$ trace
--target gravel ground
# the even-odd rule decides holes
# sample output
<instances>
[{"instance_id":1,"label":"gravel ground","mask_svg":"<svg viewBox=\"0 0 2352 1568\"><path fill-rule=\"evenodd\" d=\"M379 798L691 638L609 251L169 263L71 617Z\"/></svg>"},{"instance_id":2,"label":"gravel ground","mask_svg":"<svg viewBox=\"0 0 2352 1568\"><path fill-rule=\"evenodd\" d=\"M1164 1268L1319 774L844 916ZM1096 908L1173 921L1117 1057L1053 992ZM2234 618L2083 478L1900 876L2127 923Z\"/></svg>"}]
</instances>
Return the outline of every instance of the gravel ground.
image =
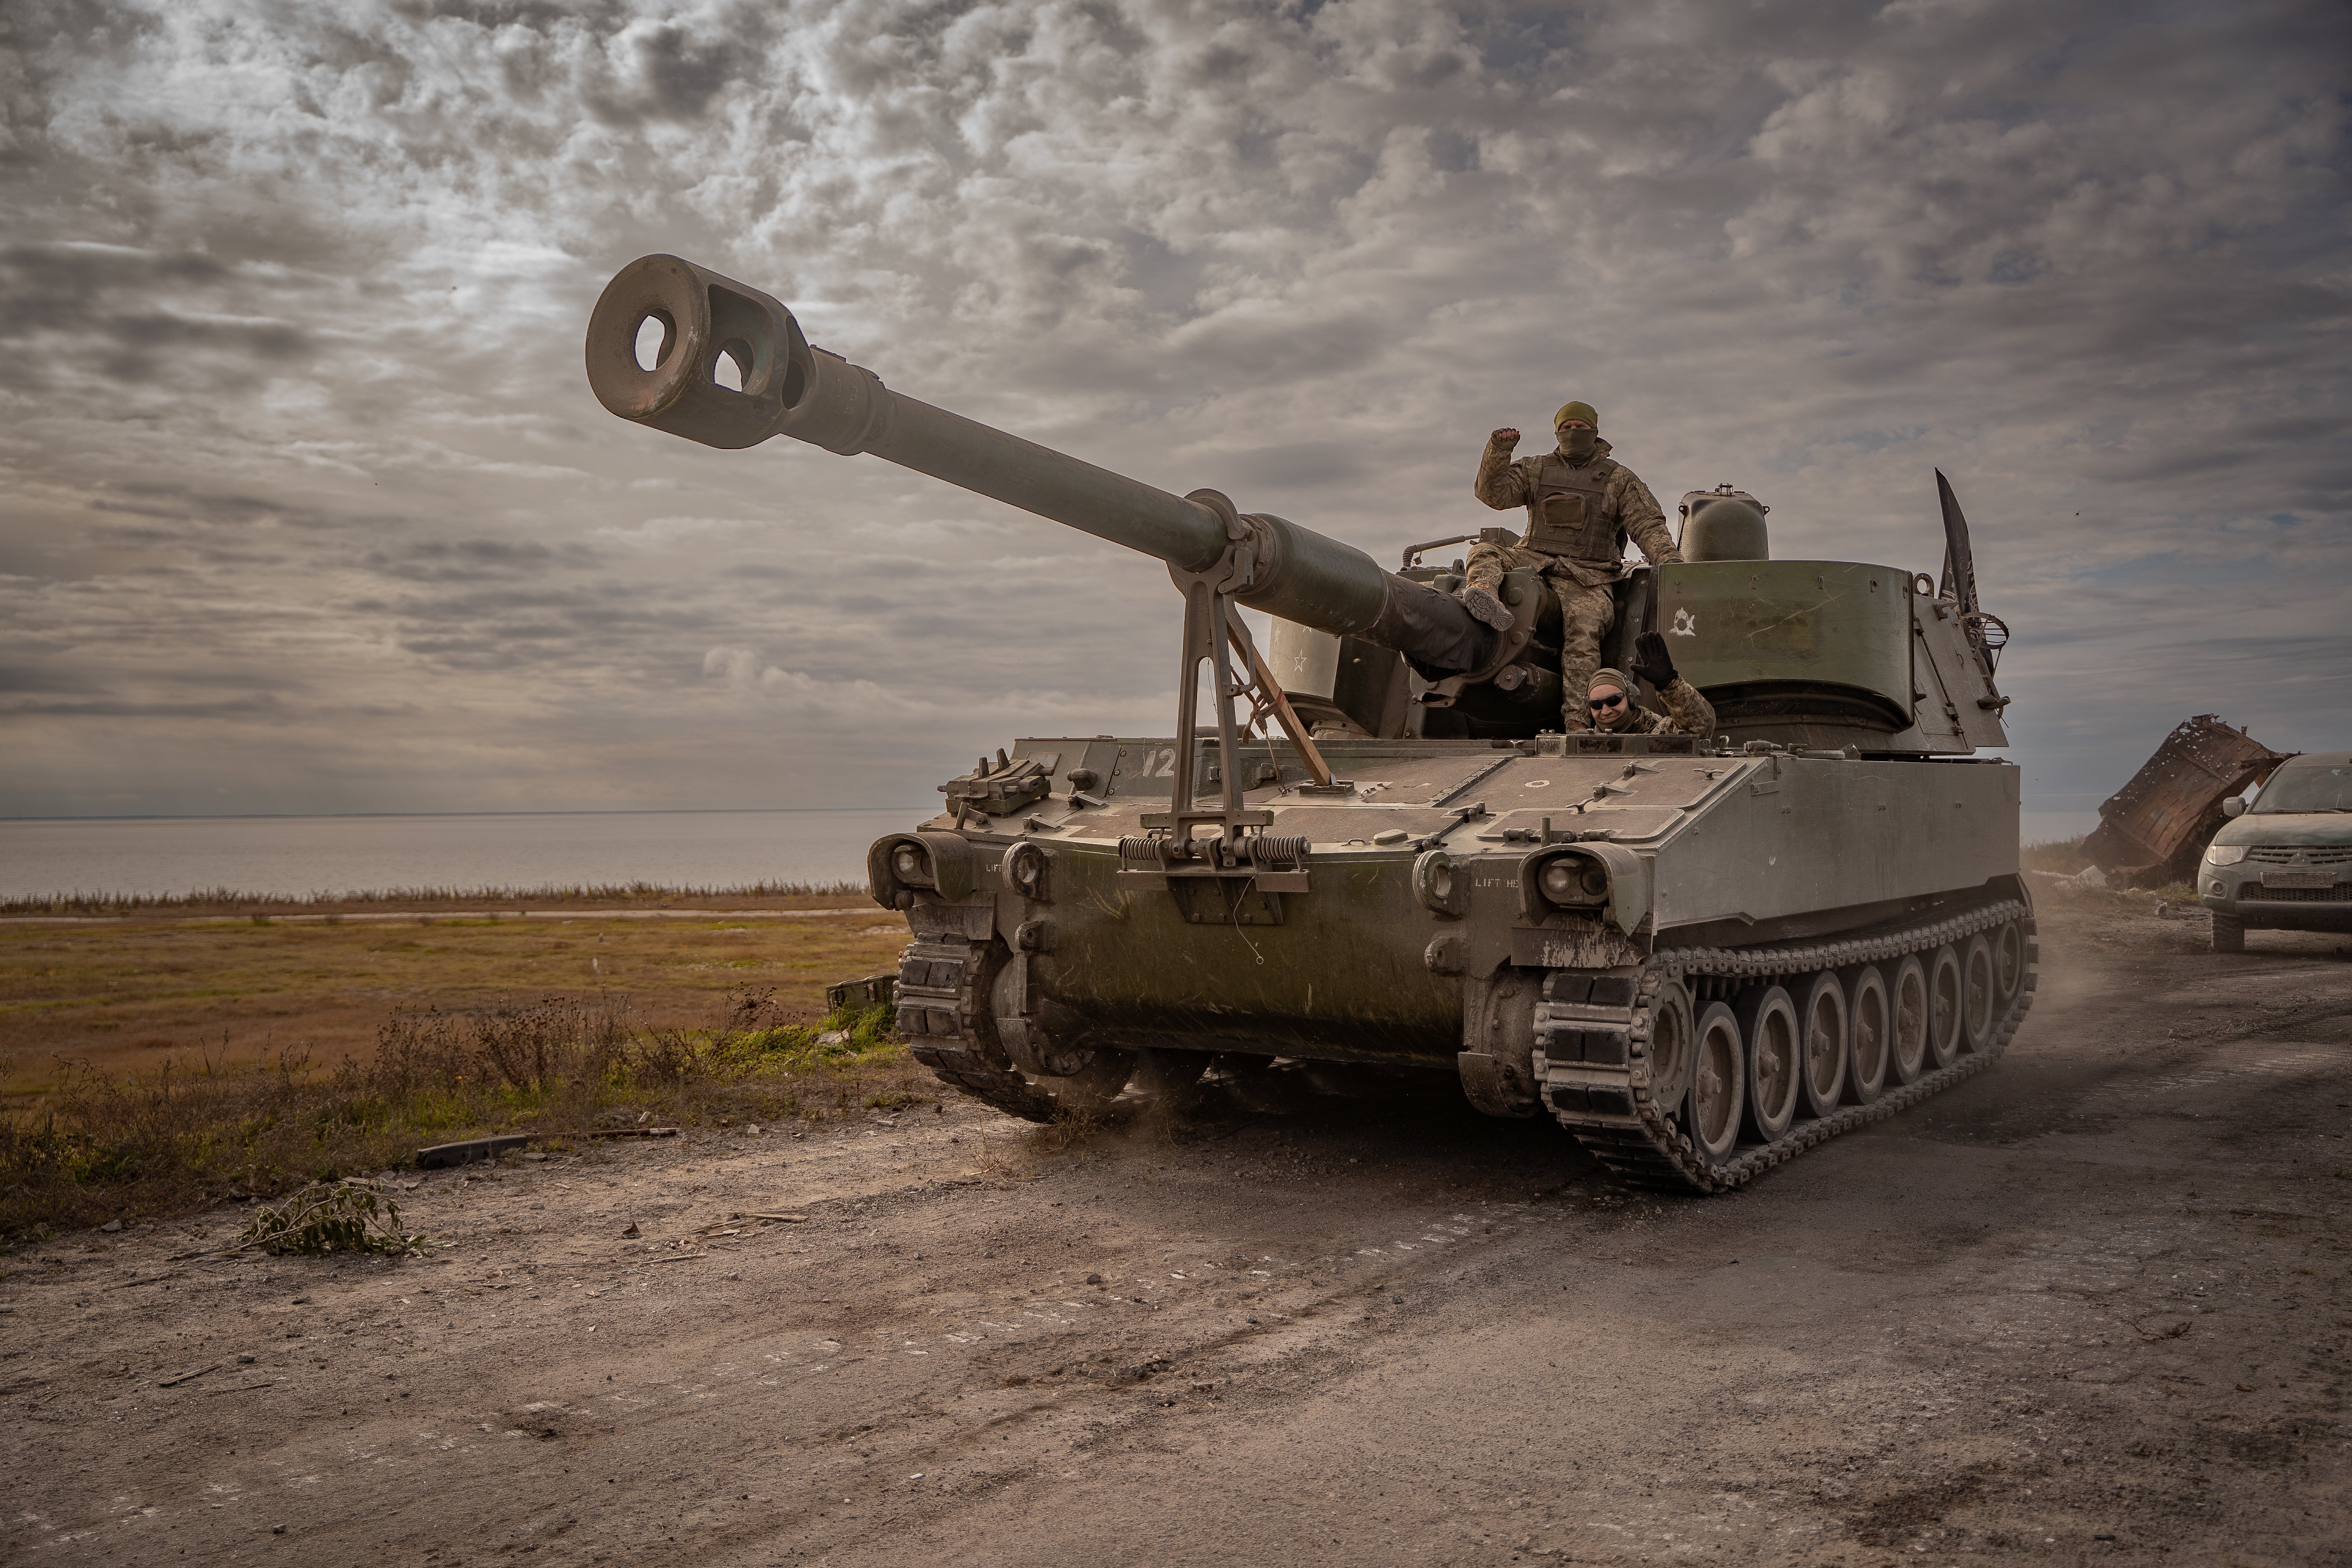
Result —
<instances>
[{"instance_id":1,"label":"gravel ground","mask_svg":"<svg viewBox=\"0 0 2352 1568\"><path fill-rule=\"evenodd\" d=\"M1437 1094L1395 1099L1279 1096L1097 1134L1065 1145L964 1102L804 1134L725 1132L423 1181L401 1195L413 1223L455 1243L428 1262L171 1258L241 1224L234 1208L181 1226L18 1247L0 1285L10 1561L136 1563L1255 1563L1581 1562L2334 1563L2350 1562L2343 1392L2352 1336L2344 1212L2352 1184L2352 966L2341 938L2262 933L2238 959L2204 952L2205 922L2106 894L2052 894L2040 1001L2001 1067L1906 1115L1830 1144L1727 1199L1627 1196L1544 1125L1485 1121Z\"/></svg>"}]
</instances>

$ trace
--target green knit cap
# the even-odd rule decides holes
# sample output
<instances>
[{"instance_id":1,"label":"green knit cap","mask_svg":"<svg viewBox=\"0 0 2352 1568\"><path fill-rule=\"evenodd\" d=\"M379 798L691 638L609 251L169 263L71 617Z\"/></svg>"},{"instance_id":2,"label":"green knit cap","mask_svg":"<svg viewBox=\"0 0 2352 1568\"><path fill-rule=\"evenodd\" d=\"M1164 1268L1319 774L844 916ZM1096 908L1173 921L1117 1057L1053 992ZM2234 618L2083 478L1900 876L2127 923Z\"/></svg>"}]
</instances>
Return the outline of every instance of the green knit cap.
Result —
<instances>
[{"instance_id":1,"label":"green knit cap","mask_svg":"<svg viewBox=\"0 0 2352 1568\"><path fill-rule=\"evenodd\" d=\"M1555 414L1554 426L1556 431L1564 422L1572 419L1580 419L1598 433L1599 426L1597 412L1590 404L1580 401L1572 401L1562 405Z\"/></svg>"}]
</instances>

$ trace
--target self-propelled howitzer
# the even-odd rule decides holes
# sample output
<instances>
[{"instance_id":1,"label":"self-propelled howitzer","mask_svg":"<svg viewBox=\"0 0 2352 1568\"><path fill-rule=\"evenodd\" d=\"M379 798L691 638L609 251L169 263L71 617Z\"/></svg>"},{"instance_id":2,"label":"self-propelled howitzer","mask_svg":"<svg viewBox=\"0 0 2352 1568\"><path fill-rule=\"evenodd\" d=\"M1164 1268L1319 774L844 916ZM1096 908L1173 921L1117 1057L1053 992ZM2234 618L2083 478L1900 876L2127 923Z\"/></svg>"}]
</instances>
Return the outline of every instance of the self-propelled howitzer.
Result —
<instances>
[{"instance_id":1,"label":"self-propelled howitzer","mask_svg":"<svg viewBox=\"0 0 2352 1568\"><path fill-rule=\"evenodd\" d=\"M1687 1190L1723 1191L1835 1132L1891 1112L1989 1064L2031 1003L2033 921L2017 866L2017 770L1969 753L2003 740L1993 670L2007 631L1979 609L1965 521L1938 475L1946 532L1945 583L1885 565L1769 560L1761 502L1727 486L1684 498L1683 563L1625 573L1607 656L1655 629L1722 717L1718 737L1559 733L1559 606L1535 574L1505 580L1516 625L1496 633L1463 608L1457 567L1385 570L1356 548L1203 489L1179 497L896 394L867 371L807 343L790 310L766 294L672 257L649 256L621 270L598 301L586 341L590 383L605 407L628 419L729 449L786 435L846 456L866 452L1160 559L1184 596L1178 720L1171 737L1026 739L944 785L949 810L871 850L871 891L913 928L896 988L901 1034L943 1081L1021 1116L1190 1087L1213 1071L1245 1078L1280 1058L1450 1071L1482 1111L1552 1117L1629 1177ZM1235 606L1276 616L1273 646L1258 650ZM662 329L648 367L636 348L648 321ZM1196 723L1204 666L1215 725Z\"/></svg>"}]
</instances>

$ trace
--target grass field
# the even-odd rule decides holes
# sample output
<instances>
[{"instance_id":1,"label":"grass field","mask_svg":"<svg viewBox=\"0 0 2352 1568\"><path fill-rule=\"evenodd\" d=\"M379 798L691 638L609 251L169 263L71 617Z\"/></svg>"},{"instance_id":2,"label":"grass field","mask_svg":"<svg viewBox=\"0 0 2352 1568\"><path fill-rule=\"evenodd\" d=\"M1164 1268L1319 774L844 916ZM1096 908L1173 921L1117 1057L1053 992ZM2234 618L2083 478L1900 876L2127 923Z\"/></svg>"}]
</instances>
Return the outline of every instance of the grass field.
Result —
<instances>
[{"instance_id":1,"label":"grass field","mask_svg":"<svg viewBox=\"0 0 2352 1568\"><path fill-rule=\"evenodd\" d=\"M161 916L278 914L294 915L395 911L437 913L514 912L520 910L701 908L730 911L860 902L866 897L863 883L754 883L726 887L672 888L643 881L615 884L578 884L524 888L424 886L296 896L260 893L224 888L165 894L110 893L58 893L0 897L0 919L26 917Z\"/></svg>"},{"instance_id":2,"label":"grass field","mask_svg":"<svg viewBox=\"0 0 2352 1568\"><path fill-rule=\"evenodd\" d=\"M336 910L221 918L151 908L128 917L0 921L0 1235L47 1235L48 1227L181 1213L232 1190L258 1195L408 1161L417 1146L500 1131L542 1136L618 1122L793 1121L929 1100L933 1083L891 1037L887 1011L826 1016L827 984L893 967L908 935L904 921L849 897L803 894L769 911L655 909L566 912Z\"/></svg>"},{"instance_id":3,"label":"grass field","mask_svg":"<svg viewBox=\"0 0 2352 1568\"><path fill-rule=\"evenodd\" d=\"M752 918L719 912L644 919L591 913L520 916L490 912L197 918L154 915L62 923L32 921L0 922L0 1090L16 1102L55 1088L62 1064L82 1062L110 1074L155 1070L167 1055L189 1061L253 1061L291 1047L323 1064L373 1054L381 1026L397 1011L470 1009L562 996L610 1007L651 1028L713 1026L736 990L772 988L780 1018L810 1021L822 1014L826 984L892 966L908 936L903 921L860 898L801 896L802 918Z\"/></svg>"}]
</instances>

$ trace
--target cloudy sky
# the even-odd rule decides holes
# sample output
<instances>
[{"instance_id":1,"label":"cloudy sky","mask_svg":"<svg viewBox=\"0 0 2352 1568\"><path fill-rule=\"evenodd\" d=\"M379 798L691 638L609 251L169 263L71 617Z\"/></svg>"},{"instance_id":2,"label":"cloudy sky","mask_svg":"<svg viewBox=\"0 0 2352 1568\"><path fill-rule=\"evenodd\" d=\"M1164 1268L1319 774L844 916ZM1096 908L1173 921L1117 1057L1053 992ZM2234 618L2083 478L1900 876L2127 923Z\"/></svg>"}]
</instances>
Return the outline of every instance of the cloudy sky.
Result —
<instances>
[{"instance_id":1,"label":"cloudy sky","mask_svg":"<svg viewBox=\"0 0 2352 1568\"><path fill-rule=\"evenodd\" d=\"M580 341L602 282L637 254L676 251L792 303L810 336L909 392L1179 491L1207 484L1390 556L1401 543L1498 521L1467 494L1484 434L1580 396L1663 500L1729 479L1771 503L1776 553L1937 565L1933 468L1950 474L1975 527L1986 602L2016 633L2003 671L2030 807L2088 811L2181 716L2214 710L2281 748L2352 747L2348 186L2352 16L2339 2L2189 5L2090 0L1441 5L1408 0L550 4L533 0L8 0L0 27L0 816L916 805L980 750L1022 734L1168 730L1178 601L1157 564L882 464L784 443L727 455L620 424L586 390Z\"/></svg>"}]
</instances>

